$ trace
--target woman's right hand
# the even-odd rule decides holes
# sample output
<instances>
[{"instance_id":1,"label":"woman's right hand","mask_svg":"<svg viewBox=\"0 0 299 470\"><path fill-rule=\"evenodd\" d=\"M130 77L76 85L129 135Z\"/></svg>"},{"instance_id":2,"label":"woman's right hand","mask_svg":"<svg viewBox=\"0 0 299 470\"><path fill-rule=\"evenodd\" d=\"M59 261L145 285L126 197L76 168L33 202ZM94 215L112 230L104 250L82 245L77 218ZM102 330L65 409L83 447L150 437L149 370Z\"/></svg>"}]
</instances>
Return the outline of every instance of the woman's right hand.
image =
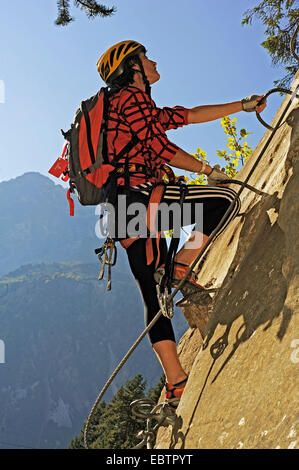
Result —
<instances>
[{"instance_id":1,"label":"woman's right hand","mask_svg":"<svg viewBox=\"0 0 299 470\"><path fill-rule=\"evenodd\" d=\"M218 164L214 166L211 172L207 177L207 179L208 185L215 186L220 186L229 187L229 183L223 184L220 182L223 181L228 180L229 178L225 173L220 170L220 165Z\"/></svg>"}]
</instances>

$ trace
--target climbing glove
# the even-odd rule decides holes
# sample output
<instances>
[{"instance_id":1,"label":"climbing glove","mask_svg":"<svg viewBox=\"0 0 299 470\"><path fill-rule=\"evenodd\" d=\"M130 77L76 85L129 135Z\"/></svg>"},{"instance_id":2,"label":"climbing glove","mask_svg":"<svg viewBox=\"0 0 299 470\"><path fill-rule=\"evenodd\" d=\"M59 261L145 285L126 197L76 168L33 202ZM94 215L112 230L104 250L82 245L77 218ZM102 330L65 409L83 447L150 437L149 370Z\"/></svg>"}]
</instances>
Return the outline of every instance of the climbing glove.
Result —
<instances>
[{"instance_id":1,"label":"climbing glove","mask_svg":"<svg viewBox=\"0 0 299 470\"><path fill-rule=\"evenodd\" d=\"M220 170L220 165L218 164L214 166L212 172L208 175L207 179L208 185L214 186L218 183L221 183L221 181L228 180L229 178L227 175Z\"/></svg>"},{"instance_id":2,"label":"climbing glove","mask_svg":"<svg viewBox=\"0 0 299 470\"><path fill-rule=\"evenodd\" d=\"M255 111L256 106L257 106L260 99L257 99L260 97L257 95L251 95L251 96L243 98L241 101L243 110L247 112L251 112Z\"/></svg>"}]
</instances>

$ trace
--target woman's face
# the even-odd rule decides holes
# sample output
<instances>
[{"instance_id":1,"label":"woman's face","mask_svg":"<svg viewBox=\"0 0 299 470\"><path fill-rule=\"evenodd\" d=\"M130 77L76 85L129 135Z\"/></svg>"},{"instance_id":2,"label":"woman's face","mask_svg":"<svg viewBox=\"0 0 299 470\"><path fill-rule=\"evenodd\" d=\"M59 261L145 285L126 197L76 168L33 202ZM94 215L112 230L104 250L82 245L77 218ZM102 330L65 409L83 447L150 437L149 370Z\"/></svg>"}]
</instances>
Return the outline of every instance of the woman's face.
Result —
<instances>
[{"instance_id":1,"label":"woman's face","mask_svg":"<svg viewBox=\"0 0 299 470\"><path fill-rule=\"evenodd\" d=\"M160 75L156 69L157 63L149 59L146 54L142 52L140 55L139 54L144 70L145 74L150 84L151 85L156 82L160 79Z\"/></svg>"}]
</instances>

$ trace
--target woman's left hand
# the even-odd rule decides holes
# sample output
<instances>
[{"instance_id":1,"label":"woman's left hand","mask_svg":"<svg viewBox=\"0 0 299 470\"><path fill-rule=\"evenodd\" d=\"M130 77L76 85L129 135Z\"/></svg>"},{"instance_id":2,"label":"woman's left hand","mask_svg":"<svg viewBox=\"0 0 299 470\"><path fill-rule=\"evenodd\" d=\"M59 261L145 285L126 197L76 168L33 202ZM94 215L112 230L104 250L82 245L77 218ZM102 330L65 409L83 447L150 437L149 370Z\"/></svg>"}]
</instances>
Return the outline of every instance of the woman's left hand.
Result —
<instances>
[{"instance_id":1,"label":"woman's left hand","mask_svg":"<svg viewBox=\"0 0 299 470\"><path fill-rule=\"evenodd\" d=\"M261 113L265 108L267 104L267 100L265 100L261 105L257 105L255 109L256 112ZM259 96L258 95L258 100L260 100L265 96L263 95Z\"/></svg>"},{"instance_id":2,"label":"woman's left hand","mask_svg":"<svg viewBox=\"0 0 299 470\"><path fill-rule=\"evenodd\" d=\"M265 102L259 105L258 102L266 95L252 95L249 97L243 98L241 101L243 110L247 112L252 112L256 111L259 113L263 111L265 109L266 105L266 99Z\"/></svg>"}]
</instances>

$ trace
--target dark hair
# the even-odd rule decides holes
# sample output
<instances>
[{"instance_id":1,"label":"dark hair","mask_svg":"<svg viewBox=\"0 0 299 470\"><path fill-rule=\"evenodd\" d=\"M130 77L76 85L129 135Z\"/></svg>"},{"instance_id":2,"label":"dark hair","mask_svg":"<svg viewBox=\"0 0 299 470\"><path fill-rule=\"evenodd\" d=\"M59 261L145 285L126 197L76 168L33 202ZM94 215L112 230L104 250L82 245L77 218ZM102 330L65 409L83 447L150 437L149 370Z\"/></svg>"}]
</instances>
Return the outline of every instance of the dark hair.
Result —
<instances>
[{"instance_id":1,"label":"dark hair","mask_svg":"<svg viewBox=\"0 0 299 470\"><path fill-rule=\"evenodd\" d=\"M119 76L114 79L109 84L111 94L112 93L119 91L119 90L128 86L134 82L134 75L136 71L133 69L133 65L139 63L139 57L140 49L137 54L128 57L124 59L123 65L124 67L124 72ZM146 53L146 49L142 47L142 52Z\"/></svg>"}]
</instances>

